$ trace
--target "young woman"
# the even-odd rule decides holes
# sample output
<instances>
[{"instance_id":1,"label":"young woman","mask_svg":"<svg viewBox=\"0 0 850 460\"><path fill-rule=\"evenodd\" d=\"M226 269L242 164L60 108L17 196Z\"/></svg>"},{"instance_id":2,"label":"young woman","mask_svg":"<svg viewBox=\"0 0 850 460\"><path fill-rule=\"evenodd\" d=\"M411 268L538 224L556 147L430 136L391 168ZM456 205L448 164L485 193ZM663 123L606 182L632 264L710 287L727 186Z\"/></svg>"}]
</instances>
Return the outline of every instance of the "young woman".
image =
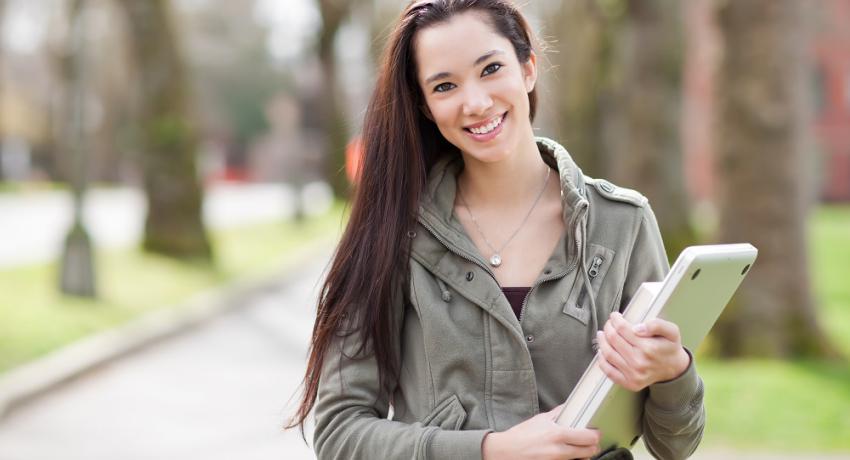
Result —
<instances>
[{"instance_id":1,"label":"young woman","mask_svg":"<svg viewBox=\"0 0 850 460\"><path fill-rule=\"evenodd\" d=\"M598 350L605 373L618 384L646 395L642 425L645 442L655 456L666 459L686 458L698 445L704 425L701 383L675 325L658 319L634 328L619 315L642 282L661 279L669 268L655 218L643 195L583 175L564 148L553 141L535 137L532 126L536 105L537 60L528 24L508 0L433 0L413 2L406 8L389 38L365 120L362 138L365 152L351 216L322 290L306 376L304 397L291 426L302 425L315 408L315 449L319 458L350 459L468 458L545 459L589 458L599 454L599 432L564 428L554 423L554 415ZM604 458L632 458L624 448Z\"/></svg>"}]
</instances>

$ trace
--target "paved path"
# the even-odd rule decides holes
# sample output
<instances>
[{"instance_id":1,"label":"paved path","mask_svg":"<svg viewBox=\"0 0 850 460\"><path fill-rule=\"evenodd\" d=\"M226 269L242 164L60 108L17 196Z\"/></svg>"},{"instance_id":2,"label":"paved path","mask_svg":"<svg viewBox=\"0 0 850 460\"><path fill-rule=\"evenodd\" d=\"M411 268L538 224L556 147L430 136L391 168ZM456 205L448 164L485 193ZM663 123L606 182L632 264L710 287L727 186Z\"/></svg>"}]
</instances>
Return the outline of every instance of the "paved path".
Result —
<instances>
[{"instance_id":1,"label":"paved path","mask_svg":"<svg viewBox=\"0 0 850 460\"><path fill-rule=\"evenodd\" d=\"M317 280L324 265L314 264L300 271L297 277L278 289L255 298L250 306L223 316L197 329L126 358L80 379L59 390L13 412L0 423L0 460L44 460L225 459L308 459L315 458L296 432L282 433L280 429L285 419L287 402L301 379L311 329Z\"/></svg>"}]
</instances>

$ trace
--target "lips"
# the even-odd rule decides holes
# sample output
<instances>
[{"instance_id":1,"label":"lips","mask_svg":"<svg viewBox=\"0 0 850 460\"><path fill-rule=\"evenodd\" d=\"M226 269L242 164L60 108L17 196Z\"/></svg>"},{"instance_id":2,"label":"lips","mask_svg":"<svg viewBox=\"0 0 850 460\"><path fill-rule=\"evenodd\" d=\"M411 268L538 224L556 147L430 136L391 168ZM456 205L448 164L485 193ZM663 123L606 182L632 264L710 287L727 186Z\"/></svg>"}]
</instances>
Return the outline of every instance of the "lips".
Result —
<instances>
[{"instance_id":1,"label":"lips","mask_svg":"<svg viewBox=\"0 0 850 460\"><path fill-rule=\"evenodd\" d=\"M507 114L505 111L504 113L494 116L482 122L467 126L463 128L465 130L471 133L481 135L486 134L492 131L498 127L502 122L504 118Z\"/></svg>"}]
</instances>

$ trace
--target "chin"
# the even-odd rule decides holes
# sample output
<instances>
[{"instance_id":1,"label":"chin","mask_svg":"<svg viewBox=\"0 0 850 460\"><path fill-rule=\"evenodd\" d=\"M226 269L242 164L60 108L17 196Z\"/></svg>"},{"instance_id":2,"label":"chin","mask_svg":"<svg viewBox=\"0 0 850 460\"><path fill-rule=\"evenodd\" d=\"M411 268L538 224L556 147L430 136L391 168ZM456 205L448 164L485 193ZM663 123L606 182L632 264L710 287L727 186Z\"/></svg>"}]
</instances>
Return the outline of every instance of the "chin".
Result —
<instances>
[{"instance_id":1,"label":"chin","mask_svg":"<svg viewBox=\"0 0 850 460\"><path fill-rule=\"evenodd\" d=\"M483 146L474 142L464 142L460 144L460 150L464 152L465 156L472 158L483 163L495 163L509 158L516 149L515 143L511 142L505 137L498 142L491 145Z\"/></svg>"},{"instance_id":2,"label":"chin","mask_svg":"<svg viewBox=\"0 0 850 460\"><path fill-rule=\"evenodd\" d=\"M510 150L500 148L486 149L474 149L464 150L465 155L483 163L497 163L509 157L511 153Z\"/></svg>"}]
</instances>

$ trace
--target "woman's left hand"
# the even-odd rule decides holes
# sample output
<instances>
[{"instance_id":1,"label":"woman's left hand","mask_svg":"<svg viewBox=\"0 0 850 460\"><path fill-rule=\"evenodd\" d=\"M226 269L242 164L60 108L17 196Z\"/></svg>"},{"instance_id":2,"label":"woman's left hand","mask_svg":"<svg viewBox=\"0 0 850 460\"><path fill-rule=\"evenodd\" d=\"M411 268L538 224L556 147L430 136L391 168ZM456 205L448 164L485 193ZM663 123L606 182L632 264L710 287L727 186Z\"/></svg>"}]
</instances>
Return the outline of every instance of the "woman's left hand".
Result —
<instances>
[{"instance_id":1,"label":"woman's left hand","mask_svg":"<svg viewBox=\"0 0 850 460\"><path fill-rule=\"evenodd\" d=\"M625 320L619 312L613 312L602 330L597 333L600 354L599 365L611 380L629 390L637 392L652 384L674 379L683 374L690 364L690 356L683 348L679 329L676 324L657 318L640 324L634 325Z\"/></svg>"}]
</instances>

